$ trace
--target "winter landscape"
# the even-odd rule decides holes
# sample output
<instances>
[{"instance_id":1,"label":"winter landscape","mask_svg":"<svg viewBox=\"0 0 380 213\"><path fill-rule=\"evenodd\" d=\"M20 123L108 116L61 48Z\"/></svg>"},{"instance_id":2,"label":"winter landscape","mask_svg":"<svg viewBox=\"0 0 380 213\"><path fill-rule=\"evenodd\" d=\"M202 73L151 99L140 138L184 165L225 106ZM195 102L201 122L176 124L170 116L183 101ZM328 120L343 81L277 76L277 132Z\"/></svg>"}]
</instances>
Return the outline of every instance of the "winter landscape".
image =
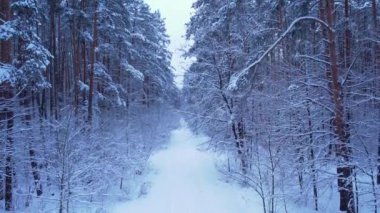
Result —
<instances>
[{"instance_id":1,"label":"winter landscape","mask_svg":"<svg viewBox=\"0 0 380 213\"><path fill-rule=\"evenodd\" d=\"M375 0L129 0L0 0L0 212L9 213L316 213L378 213L380 208L380 2Z\"/></svg>"}]
</instances>

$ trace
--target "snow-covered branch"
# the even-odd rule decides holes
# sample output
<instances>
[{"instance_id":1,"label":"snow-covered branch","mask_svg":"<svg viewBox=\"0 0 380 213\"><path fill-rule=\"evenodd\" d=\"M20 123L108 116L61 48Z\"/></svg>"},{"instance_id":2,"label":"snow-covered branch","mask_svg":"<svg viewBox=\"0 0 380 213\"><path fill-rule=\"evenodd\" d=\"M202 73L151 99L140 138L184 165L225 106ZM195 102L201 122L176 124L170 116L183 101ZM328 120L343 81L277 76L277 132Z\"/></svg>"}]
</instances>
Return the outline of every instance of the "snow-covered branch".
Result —
<instances>
[{"instance_id":1,"label":"snow-covered branch","mask_svg":"<svg viewBox=\"0 0 380 213\"><path fill-rule=\"evenodd\" d=\"M255 61L241 71L234 74L231 78L227 89L231 91L238 89L238 85L240 80L245 76L246 76L251 73L254 75L256 72L255 66L259 64L287 35L291 32L296 24L303 21L314 21L319 23L329 30L330 31L334 31L327 23L320 19L315 17L309 16L303 16L305 17L300 17L294 20L287 29L287 30L282 33L281 35L267 50ZM253 71L251 70L254 69Z\"/></svg>"},{"instance_id":2,"label":"snow-covered branch","mask_svg":"<svg viewBox=\"0 0 380 213\"><path fill-rule=\"evenodd\" d=\"M315 61L316 62L323 63L327 65L330 65L330 62L324 60L319 58L307 55L297 55L298 58L303 58Z\"/></svg>"}]
</instances>

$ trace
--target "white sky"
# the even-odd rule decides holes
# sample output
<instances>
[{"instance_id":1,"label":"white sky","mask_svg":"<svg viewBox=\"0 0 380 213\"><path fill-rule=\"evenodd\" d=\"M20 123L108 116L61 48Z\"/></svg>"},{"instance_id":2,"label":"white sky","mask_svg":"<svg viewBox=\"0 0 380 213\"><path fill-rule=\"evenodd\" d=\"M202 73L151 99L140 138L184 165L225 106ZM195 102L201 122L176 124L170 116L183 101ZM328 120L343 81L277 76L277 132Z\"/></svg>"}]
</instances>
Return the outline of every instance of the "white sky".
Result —
<instances>
[{"instance_id":1,"label":"white sky","mask_svg":"<svg viewBox=\"0 0 380 213\"><path fill-rule=\"evenodd\" d=\"M167 33L170 37L171 42L169 46L169 50L173 53L172 61L172 65L175 70L174 72L176 76L175 81L178 87L182 89L183 81L183 75L188 66L190 62L185 60L181 57L182 53L181 49L185 47L187 43L184 36L186 32L186 28L185 24L189 22L191 16L192 10L191 5L196 0L178 0L180 1L172 0L145 0L146 3L149 4L153 12L154 11L159 10L163 18L165 18Z\"/></svg>"}]
</instances>

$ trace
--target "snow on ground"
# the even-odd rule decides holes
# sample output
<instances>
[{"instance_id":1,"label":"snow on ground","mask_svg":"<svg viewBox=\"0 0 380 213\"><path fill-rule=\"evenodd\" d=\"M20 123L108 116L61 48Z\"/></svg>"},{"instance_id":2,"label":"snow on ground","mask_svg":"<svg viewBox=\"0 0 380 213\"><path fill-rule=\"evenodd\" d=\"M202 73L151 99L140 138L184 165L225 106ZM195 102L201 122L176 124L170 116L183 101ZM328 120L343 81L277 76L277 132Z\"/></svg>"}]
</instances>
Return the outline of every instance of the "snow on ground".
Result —
<instances>
[{"instance_id":1,"label":"snow on ground","mask_svg":"<svg viewBox=\"0 0 380 213\"><path fill-rule=\"evenodd\" d=\"M213 154L201 151L197 147L208 139L207 138L194 135L188 128L183 121L181 128L173 131L168 148L158 152L154 155L150 159L154 173L150 178L151 186L147 195L136 200L121 204L112 208L111 212L116 213L220 213L244 213L261 212L262 208L258 199L252 200L258 197L236 185L230 184L220 181L219 171L215 168Z\"/></svg>"}]
</instances>

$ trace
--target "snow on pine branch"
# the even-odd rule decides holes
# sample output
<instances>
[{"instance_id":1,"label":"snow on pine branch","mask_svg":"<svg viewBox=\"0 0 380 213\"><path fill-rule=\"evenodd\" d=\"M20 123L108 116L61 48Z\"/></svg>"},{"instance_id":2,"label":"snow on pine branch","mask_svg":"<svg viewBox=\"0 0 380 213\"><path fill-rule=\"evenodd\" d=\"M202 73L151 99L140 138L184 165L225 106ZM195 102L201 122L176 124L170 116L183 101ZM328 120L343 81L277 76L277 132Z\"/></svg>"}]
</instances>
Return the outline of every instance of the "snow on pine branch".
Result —
<instances>
[{"instance_id":1,"label":"snow on pine branch","mask_svg":"<svg viewBox=\"0 0 380 213\"><path fill-rule=\"evenodd\" d=\"M144 74L140 71L138 70L127 62L124 62L122 65L125 70L132 75L132 77L140 81L141 82L145 81L144 80Z\"/></svg>"},{"instance_id":2,"label":"snow on pine branch","mask_svg":"<svg viewBox=\"0 0 380 213\"><path fill-rule=\"evenodd\" d=\"M232 76L228 85L227 90L232 91L237 90L242 82L248 83L248 78L247 80L246 77L249 73L253 77L256 73L256 71L255 67L279 44L293 29L296 24L300 22L310 20L310 21L314 21L319 23L331 31L334 31L327 23L320 19L312 16L305 16L297 18L290 25L273 44L255 61L241 71L234 74Z\"/></svg>"},{"instance_id":3,"label":"snow on pine branch","mask_svg":"<svg viewBox=\"0 0 380 213\"><path fill-rule=\"evenodd\" d=\"M85 83L79 80L78 82L79 84L79 88L81 92L83 92L88 93L89 91L89 85L88 85Z\"/></svg>"},{"instance_id":4,"label":"snow on pine branch","mask_svg":"<svg viewBox=\"0 0 380 213\"><path fill-rule=\"evenodd\" d=\"M145 36L140 33L131 33L131 37L132 39L136 39L146 42L144 41L148 40Z\"/></svg>"},{"instance_id":5,"label":"snow on pine branch","mask_svg":"<svg viewBox=\"0 0 380 213\"><path fill-rule=\"evenodd\" d=\"M7 82L13 85L16 81L15 74L17 71L17 70L14 66L7 64L0 63L0 84Z\"/></svg>"},{"instance_id":6,"label":"snow on pine branch","mask_svg":"<svg viewBox=\"0 0 380 213\"><path fill-rule=\"evenodd\" d=\"M18 1L11 4L13 5L11 5L12 9L27 9L31 10L35 12L37 11L36 4L34 0L20 0L22 1Z\"/></svg>"},{"instance_id":7,"label":"snow on pine branch","mask_svg":"<svg viewBox=\"0 0 380 213\"><path fill-rule=\"evenodd\" d=\"M7 40L14 36L14 35L18 33L17 32L14 28L14 23L10 21L5 22L4 24L0 25L0 40Z\"/></svg>"}]
</instances>

